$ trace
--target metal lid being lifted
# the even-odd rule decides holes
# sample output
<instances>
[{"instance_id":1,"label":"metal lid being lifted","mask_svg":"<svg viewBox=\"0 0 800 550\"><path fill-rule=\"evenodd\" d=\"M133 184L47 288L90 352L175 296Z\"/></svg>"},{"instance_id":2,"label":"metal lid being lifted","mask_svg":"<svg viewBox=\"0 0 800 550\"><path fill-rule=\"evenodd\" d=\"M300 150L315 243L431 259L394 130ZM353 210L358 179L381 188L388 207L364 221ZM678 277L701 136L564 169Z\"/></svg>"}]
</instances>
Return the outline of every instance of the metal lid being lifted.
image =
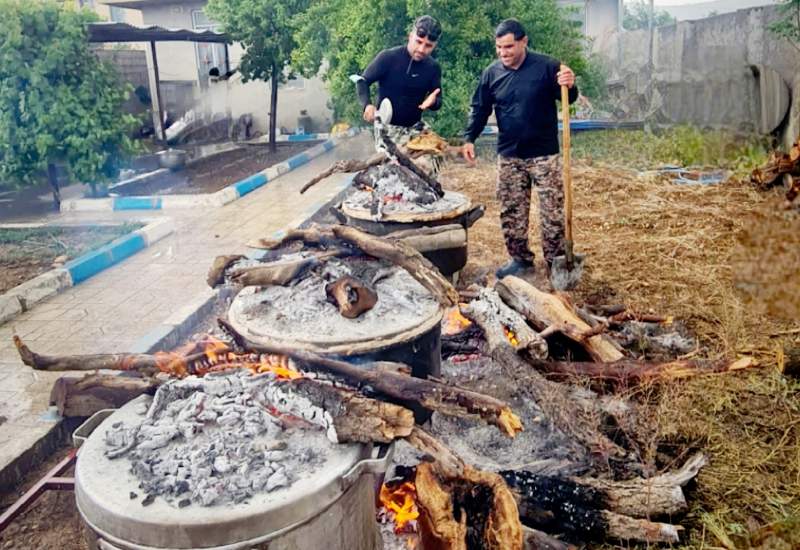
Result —
<instances>
[{"instance_id":1,"label":"metal lid being lifted","mask_svg":"<svg viewBox=\"0 0 800 550\"><path fill-rule=\"evenodd\" d=\"M312 473L299 475L291 485L266 493L257 493L244 503L206 506L194 505L181 508L158 497L148 505L143 505L139 482L130 469L130 462L124 458L110 459L105 456L107 448L105 437L107 431L119 422L134 426L141 421L140 410L152 400L148 395L130 402L104 420L80 448L75 473L75 494L80 513L92 529L110 542L130 547L185 549L220 547L231 548L248 548L252 544L289 530L315 516L337 500L357 477L371 452L370 446L351 444L330 444L321 430L307 430L302 437L320 437L320 445L328 445L326 463ZM133 499L130 493L138 493Z\"/></svg>"}]
</instances>

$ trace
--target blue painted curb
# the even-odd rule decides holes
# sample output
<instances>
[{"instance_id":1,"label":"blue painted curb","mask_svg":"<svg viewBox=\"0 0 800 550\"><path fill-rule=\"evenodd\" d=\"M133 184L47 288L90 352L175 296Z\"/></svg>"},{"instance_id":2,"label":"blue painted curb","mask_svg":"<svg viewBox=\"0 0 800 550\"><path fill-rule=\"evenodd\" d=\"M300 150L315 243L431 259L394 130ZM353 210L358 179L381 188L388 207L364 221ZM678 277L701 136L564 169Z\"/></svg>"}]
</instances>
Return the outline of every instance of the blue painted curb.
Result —
<instances>
[{"instance_id":1,"label":"blue painted curb","mask_svg":"<svg viewBox=\"0 0 800 550\"><path fill-rule=\"evenodd\" d=\"M77 284L132 255L146 247L144 236L133 233L116 239L94 251L89 252L77 258L66 263L64 267L68 270L72 279L73 285Z\"/></svg>"},{"instance_id":2,"label":"blue painted curb","mask_svg":"<svg viewBox=\"0 0 800 550\"><path fill-rule=\"evenodd\" d=\"M147 196L145 197L118 197L114 198L113 207L113 211L136 210L161 210L162 206L162 197Z\"/></svg>"},{"instance_id":3,"label":"blue painted curb","mask_svg":"<svg viewBox=\"0 0 800 550\"><path fill-rule=\"evenodd\" d=\"M236 191L238 196L241 197L265 184L269 181L267 176L263 173L259 173L231 185Z\"/></svg>"}]
</instances>

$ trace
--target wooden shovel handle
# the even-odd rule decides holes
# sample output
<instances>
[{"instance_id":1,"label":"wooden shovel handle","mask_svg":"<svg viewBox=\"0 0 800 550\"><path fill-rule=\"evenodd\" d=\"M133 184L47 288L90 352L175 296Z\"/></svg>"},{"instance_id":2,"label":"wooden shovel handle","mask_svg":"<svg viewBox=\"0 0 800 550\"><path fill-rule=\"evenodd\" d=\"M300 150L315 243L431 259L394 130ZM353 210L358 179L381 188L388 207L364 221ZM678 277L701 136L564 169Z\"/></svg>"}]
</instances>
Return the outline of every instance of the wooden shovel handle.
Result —
<instances>
[{"instance_id":1,"label":"wooden shovel handle","mask_svg":"<svg viewBox=\"0 0 800 550\"><path fill-rule=\"evenodd\" d=\"M569 112L569 100L568 95L569 91L567 86L561 86L562 121L563 131L563 150L562 154L563 174L564 198L565 210L564 214L565 218L565 240L570 243L572 242L572 192L571 169L570 117Z\"/></svg>"}]
</instances>

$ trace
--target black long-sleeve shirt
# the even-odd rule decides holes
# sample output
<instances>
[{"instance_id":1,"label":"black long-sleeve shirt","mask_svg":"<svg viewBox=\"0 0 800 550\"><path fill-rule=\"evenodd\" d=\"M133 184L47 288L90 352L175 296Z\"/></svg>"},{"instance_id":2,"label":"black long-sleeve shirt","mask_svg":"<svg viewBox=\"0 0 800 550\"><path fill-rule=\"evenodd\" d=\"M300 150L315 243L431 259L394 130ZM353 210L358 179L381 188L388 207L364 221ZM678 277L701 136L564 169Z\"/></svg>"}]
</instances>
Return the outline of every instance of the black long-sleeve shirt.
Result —
<instances>
[{"instance_id":1,"label":"black long-sleeve shirt","mask_svg":"<svg viewBox=\"0 0 800 550\"><path fill-rule=\"evenodd\" d=\"M485 69L472 99L472 107L465 137L468 142L474 142L481 133L494 107L499 131L497 149L499 155L507 157L531 158L559 153L556 100L561 98L561 91L557 81L557 74L560 69L560 62L550 57L528 51L522 65L516 69L507 68L499 60ZM569 89L569 103L574 102L578 96L577 85Z\"/></svg>"},{"instance_id":2,"label":"black long-sleeve shirt","mask_svg":"<svg viewBox=\"0 0 800 550\"><path fill-rule=\"evenodd\" d=\"M369 88L374 82L378 82L378 106L384 98L390 98L393 110L391 124L408 127L412 126L421 120L422 112L418 107L430 93L438 88L441 90L441 69L436 61L429 57L418 62L413 60L405 45L380 52L362 74L363 79L357 82L358 95L364 109L371 103ZM442 96L440 92L430 110L437 110L441 107Z\"/></svg>"}]
</instances>

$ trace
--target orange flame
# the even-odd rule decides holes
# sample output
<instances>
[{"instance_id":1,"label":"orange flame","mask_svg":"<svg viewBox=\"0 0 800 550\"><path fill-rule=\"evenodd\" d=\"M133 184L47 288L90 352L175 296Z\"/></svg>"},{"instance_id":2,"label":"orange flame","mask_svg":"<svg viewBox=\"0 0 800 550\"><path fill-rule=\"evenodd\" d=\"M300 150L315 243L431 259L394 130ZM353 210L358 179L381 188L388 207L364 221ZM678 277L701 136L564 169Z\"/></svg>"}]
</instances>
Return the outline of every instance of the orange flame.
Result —
<instances>
[{"instance_id":1,"label":"orange flame","mask_svg":"<svg viewBox=\"0 0 800 550\"><path fill-rule=\"evenodd\" d=\"M515 347L519 346L519 341L516 336L516 335L511 328L504 325L503 327L504 333L506 337L511 344L511 345Z\"/></svg>"},{"instance_id":2,"label":"orange flame","mask_svg":"<svg viewBox=\"0 0 800 550\"><path fill-rule=\"evenodd\" d=\"M190 343L173 352L157 352L155 356L159 370L173 377L182 378L190 374L202 376L208 373L235 369L246 368L256 374L271 372L279 379L294 379L301 378L302 374L291 364L288 357L280 355L264 354L240 353L233 352L228 344L212 336L208 336L202 340Z\"/></svg>"},{"instance_id":3,"label":"orange flame","mask_svg":"<svg viewBox=\"0 0 800 550\"><path fill-rule=\"evenodd\" d=\"M473 323L461 313L460 309L456 306L449 309L445 315L442 329L443 335L451 336L464 330L470 326Z\"/></svg>"},{"instance_id":4,"label":"orange flame","mask_svg":"<svg viewBox=\"0 0 800 550\"><path fill-rule=\"evenodd\" d=\"M393 515L393 519L395 526L395 533L401 533L410 523L418 518L420 514L416 504L416 489L414 484L408 480L398 485L393 488L385 483L381 486L379 498L385 510Z\"/></svg>"}]
</instances>

